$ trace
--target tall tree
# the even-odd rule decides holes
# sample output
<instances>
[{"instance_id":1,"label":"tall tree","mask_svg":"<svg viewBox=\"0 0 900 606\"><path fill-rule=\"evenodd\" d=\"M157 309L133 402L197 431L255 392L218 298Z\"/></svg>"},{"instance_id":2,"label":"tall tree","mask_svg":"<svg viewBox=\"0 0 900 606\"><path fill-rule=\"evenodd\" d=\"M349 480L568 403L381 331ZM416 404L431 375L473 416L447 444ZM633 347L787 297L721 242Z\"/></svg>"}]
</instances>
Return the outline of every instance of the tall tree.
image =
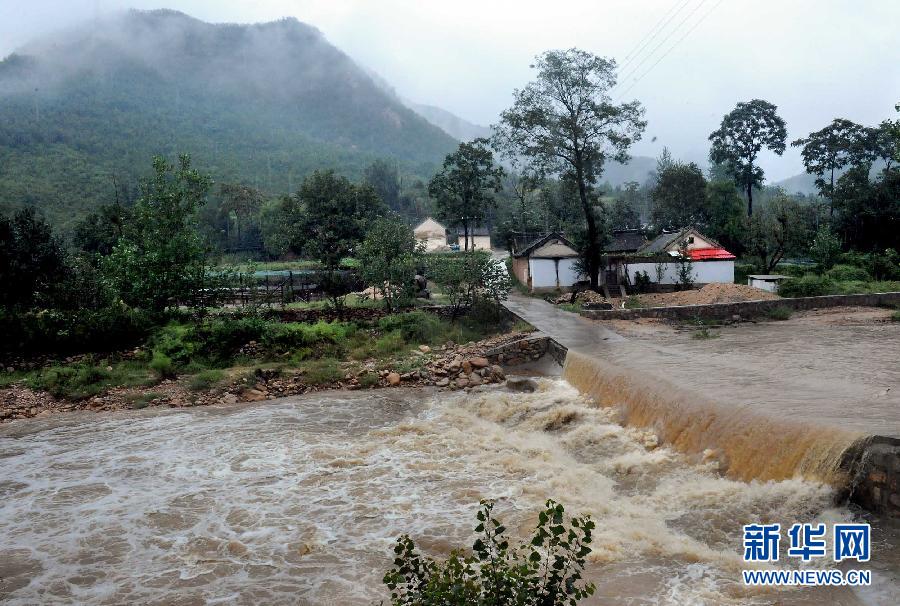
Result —
<instances>
[{"instance_id":1,"label":"tall tree","mask_svg":"<svg viewBox=\"0 0 900 606\"><path fill-rule=\"evenodd\" d=\"M753 210L752 190L764 182L764 172L756 163L758 155L765 147L778 155L784 154L787 133L785 123L777 114L777 107L773 104L757 98L748 102L739 102L734 110L724 116L719 128L708 136L711 142L710 159L714 164L724 164L737 186L747 193L747 215L752 218Z\"/></svg>"},{"instance_id":2,"label":"tall tree","mask_svg":"<svg viewBox=\"0 0 900 606\"><path fill-rule=\"evenodd\" d=\"M12 218L0 217L0 308L26 308L38 305L52 304L69 271L63 250L59 242L53 235L50 226L29 207L16 212Z\"/></svg>"},{"instance_id":3,"label":"tall tree","mask_svg":"<svg viewBox=\"0 0 900 606\"><path fill-rule=\"evenodd\" d=\"M365 180L375 191L389 208L396 212L400 212L401 208L401 186L399 174L396 164L383 159L377 159L363 171Z\"/></svg>"},{"instance_id":4,"label":"tall tree","mask_svg":"<svg viewBox=\"0 0 900 606\"><path fill-rule=\"evenodd\" d=\"M429 182L429 194L435 199L440 217L452 225L463 227L466 251L468 250L470 229L485 219L487 211L495 205L492 193L501 190L501 178L504 173L503 169L494 165L493 154L488 146L488 139L478 138L470 142L461 143L456 151L446 156L442 168Z\"/></svg>"},{"instance_id":5,"label":"tall tree","mask_svg":"<svg viewBox=\"0 0 900 606\"><path fill-rule=\"evenodd\" d=\"M320 263L326 271L333 272L339 269L342 260L352 254L365 237L368 226L378 217L385 213L384 203L369 184L357 185L330 170L315 172L304 180L297 195L303 209L303 217L298 226L299 232L292 242L292 248L297 252L307 255Z\"/></svg>"},{"instance_id":6,"label":"tall tree","mask_svg":"<svg viewBox=\"0 0 900 606\"><path fill-rule=\"evenodd\" d=\"M762 211L750 219L749 253L758 259L758 266L763 273L771 273L786 254L797 251L806 245L809 240L809 231L802 217L802 209L796 200L787 196L779 196L762 207Z\"/></svg>"},{"instance_id":7,"label":"tall tree","mask_svg":"<svg viewBox=\"0 0 900 606\"><path fill-rule=\"evenodd\" d=\"M835 206L834 202L835 192L836 173L849 164L858 164L865 155L866 128L849 120L837 118L831 124L820 130L811 133L805 138L797 139L791 143L792 148L802 146L801 155L807 172L817 176L815 182L821 195L828 198L830 202L829 216L833 217Z\"/></svg>"},{"instance_id":8,"label":"tall tree","mask_svg":"<svg viewBox=\"0 0 900 606\"><path fill-rule=\"evenodd\" d=\"M708 184L706 193L708 220L705 233L720 242L731 252L737 255L742 254L746 247L747 227L747 218L744 212L741 198L732 181L728 180L711 180Z\"/></svg>"},{"instance_id":9,"label":"tall tree","mask_svg":"<svg viewBox=\"0 0 900 606\"><path fill-rule=\"evenodd\" d=\"M681 229L688 226L694 225L701 229L705 228L709 220L706 195L707 183L702 171L695 163L676 162L663 169L658 176L656 186L650 191L653 204L651 220L655 229Z\"/></svg>"},{"instance_id":10,"label":"tall tree","mask_svg":"<svg viewBox=\"0 0 900 606\"><path fill-rule=\"evenodd\" d=\"M198 232L196 222L197 211L205 203L212 179L192 168L189 155L181 155L177 166L170 164L160 155L153 158L154 174L141 182L141 195L132 210L121 237L109 256L104 259L104 267L125 303L154 312L161 312L173 305L196 302L195 296L203 290L208 248Z\"/></svg>"},{"instance_id":11,"label":"tall tree","mask_svg":"<svg viewBox=\"0 0 900 606\"><path fill-rule=\"evenodd\" d=\"M646 126L641 105L636 101L616 105L608 94L616 82L616 61L574 49L547 51L537 57L534 66L537 71L536 79L520 90L514 90L514 105L503 112L494 137L494 146L514 160L523 159L534 173L553 174L570 179L576 187L586 227L582 257L593 289L599 288L603 232L597 218L597 196L593 190L607 160L627 162L630 145L639 139Z\"/></svg>"},{"instance_id":12,"label":"tall tree","mask_svg":"<svg viewBox=\"0 0 900 606\"><path fill-rule=\"evenodd\" d=\"M219 186L218 190L221 200L218 211L225 226L226 247L233 249L240 250L260 245L259 222L259 213L264 201L262 193L257 189L237 183L224 183Z\"/></svg>"}]
</instances>

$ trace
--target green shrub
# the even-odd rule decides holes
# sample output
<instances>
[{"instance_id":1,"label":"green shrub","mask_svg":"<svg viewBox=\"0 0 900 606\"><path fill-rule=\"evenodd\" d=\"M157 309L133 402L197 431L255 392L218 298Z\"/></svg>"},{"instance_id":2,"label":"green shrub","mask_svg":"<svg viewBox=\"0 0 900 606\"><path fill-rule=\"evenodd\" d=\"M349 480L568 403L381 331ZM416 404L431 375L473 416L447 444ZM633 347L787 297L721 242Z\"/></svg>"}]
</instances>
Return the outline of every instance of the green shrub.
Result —
<instances>
[{"instance_id":1,"label":"green shrub","mask_svg":"<svg viewBox=\"0 0 900 606\"><path fill-rule=\"evenodd\" d=\"M378 384L379 382L379 377L377 373L371 372L366 372L359 375L358 379L360 386L364 388L368 388Z\"/></svg>"},{"instance_id":2,"label":"green shrub","mask_svg":"<svg viewBox=\"0 0 900 606\"><path fill-rule=\"evenodd\" d=\"M160 351L155 350L149 363L149 367L162 379L170 379L176 376L175 368L172 359L168 356Z\"/></svg>"},{"instance_id":3,"label":"green shrub","mask_svg":"<svg viewBox=\"0 0 900 606\"><path fill-rule=\"evenodd\" d=\"M405 313L389 315L380 319L378 325L380 330L386 333L399 331L405 341L412 344L434 343L440 341L447 330L446 324L436 315L421 311L413 311Z\"/></svg>"},{"instance_id":4,"label":"green shrub","mask_svg":"<svg viewBox=\"0 0 900 606\"><path fill-rule=\"evenodd\" d=\"M137 410L145 408L155 400L161 398L162 394L155 392L145 392L147 393L134 394L130 395L126 398L129 403L130 408Z\"/></svg>"},{"instance_id":5,"label":"green shrub","mask_svg":"<svg viewBox=\"0 0 900 606\"><path fill-rule=\"evenodd\" d=\"M74 400L85 399L100 394L111 385L111 373L104 368L96 366L91 363L82 363L69 366L54 366L43 370L26 378L26 383L30 388L46 391L56 398L64 398Z\"/></svg>"},{"instance_id":6,"label":"green shrub","mask_svg":"<svg viewBox=\"0 0 900 606\"><path fill-rule=\"evenodd\" d=\"M511 548L505 534L506 529L493 515L493 501L482 501L475 530L478 535L468 556L461 550L453 550L446 559L436 560L419 554L412 539L407 535L400 536L394 549L394 567L382 579L391 593L391 604L395 606L460 606L474 604L548 606L574 605L595 592L594 584L583 581L585 559L591 552L592 532L595 526L588 516L572 518L568 527L564 523L562 506L549 500L540 515L532 539L517 548Z\"/></svg>"},{"instance_id":7,"label":"green shrub","mask_svg":"<svg viewBox=\"0 0 900 606\"><path fill-rule=\"evenodd\" d=\"M312 361L305 366L305 370L304 377L306 382L310 384L329 384L339 381L344 378L345 373L337 360L329 358L320 359Z\"/></svg>"},{"instance_id":8,"label":"green shrub","mask_svg":"<svg viewBox=\"0 0 900 606\"><path fill-rule=\"evenodd\" d=\"M322 343L343 344L346 340L355 330L355 325L339 322L326 322L320 321L314 324L294 323L271 323L266 325L262 335L262 344L268 349L281 352L292 350L300 347L317 345Z\"/></svg>"},{"instance_id":9,"label":"green shrub","mask_svg":"<svg viewBox=\"0 0 900 606\"><path fill-rule=\"evenodd\" d=\"M209 389L213 386L221 381L224 377L224 372L217 369L207 369L192 376L188 384L189 389L196 391L204 391Z\"/></svg>"},{"instance_id":10,"label":"green shrub","mask_svg":"<svg viewBox=\"0 0 900 606\"><path fill-rule=\"evenodd\" d=\"M396 330L380 336L375 342L375 352L379 355L383 356L392 355L407 348L408 344L404 339L400 330Z\"/></svg>"},{"instance_id":11,"label":"green shrub","mask_svg":"<svg viewBox=\"0 0 900 606\"><path fill-rule=\"evenodd\" d=\"M870 277L866 270L860 267L851 265L839 264L825 272L825 276L834 281L868 281Z\"/></svg>"},{"instance_id":12,"label":"green shrub","mask_svg":"<svg viewBox=\"0 0 900 606\"><path fill-rule=\"evenodd\" d=\"M637 309L645 307L641 302L639 298L635 296L628 296L624 302L624 309Z\"/></svg>"},{"instance_id":13,"label":"green shrub","mask_svg":"<svg viewBox=\"0 0 900 606\"><path fill-rule=\"evenodd\" d=\"M767 314L767 317L772 320L779 321L784 321L790 319L792 311L789 307L785 306L777 306L769 311Z\"/></svg>"},{"instance_id":14,"label":"green shrub","mask_svg":"<svg viewBox=\"0 0 900 606\"><path fill-rule=\"evenodd\" d=\"M799 278L790 278L785 280L780 284L778 294L784 297L799 297L820 296L832 294L836 284L830 278L813 274L807 274Z\"/></svg>"},{"instance_id":15,"label":"green shrub","mask_svg":"<svg viewBox=\"0 0 900 606\"><path fill-rule=\"evenodd\" d=\"M900 310L896 310L898 311L893 312L891 316L891 320L895 322L900 322Z\"/></svg>"},{"instance_id":16,"label":"green shrub","mask_svg":"<svg viewBox=\"0 0 900 606\"><path fill-rule=\"evenodd\" d=\"M109 352L133 347L148 335L152 323L150 317L143 313L121 306L113 306L97 309L86 309L75 311L46 310L25 312L13 312L0 309L0 352L21 355L34 355L44 353L59 355L92 352Z\"/></svg>"}]
</instances>

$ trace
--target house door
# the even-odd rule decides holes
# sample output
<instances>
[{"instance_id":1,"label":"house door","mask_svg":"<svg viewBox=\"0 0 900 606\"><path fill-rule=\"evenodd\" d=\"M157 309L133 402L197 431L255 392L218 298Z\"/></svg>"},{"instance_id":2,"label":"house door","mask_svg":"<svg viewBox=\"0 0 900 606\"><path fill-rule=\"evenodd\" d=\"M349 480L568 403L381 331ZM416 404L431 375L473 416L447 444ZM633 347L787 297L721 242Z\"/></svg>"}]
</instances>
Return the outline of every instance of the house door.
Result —
<instances>
[{"instance_id":1,"label":"house door","mask_svg":"<svg viewBox=\"0 0 900 606\"><path fill-rule=\"evenodd\" d=\"M618 278L618 273L616 269L605 270L605 281L604 283L608 286L618 286L619 283Z\"/></svg>"}]
</instances>

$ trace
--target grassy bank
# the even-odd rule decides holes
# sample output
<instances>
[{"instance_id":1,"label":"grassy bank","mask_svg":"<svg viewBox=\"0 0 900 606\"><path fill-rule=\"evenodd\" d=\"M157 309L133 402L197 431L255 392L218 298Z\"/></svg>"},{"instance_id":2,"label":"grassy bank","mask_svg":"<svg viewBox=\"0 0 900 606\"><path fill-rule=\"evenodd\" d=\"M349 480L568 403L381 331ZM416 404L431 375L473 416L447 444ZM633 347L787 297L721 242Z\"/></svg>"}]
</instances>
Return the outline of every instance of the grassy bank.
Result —
<instances>
[{"instance_id":1,"label":"grassy bank","mask_svg":"<svg viewBox=\"0 0 900 606\"><path fill-rule=\"evenodd\" d=\"M502 331L505 324L489 314L473 314L453 322L423 311L411 311L387 316L367 324L345 322L287 323L256 316L207 318L201 321L175 321L154 329L138 348L113 354L74 356L64 361L31 370L4 370L0 375L0 388L17 383L35 390L45 391L58 398L80 400L103 394L114 388L148 388L165 381L177 381L193 391L210 390L248 374L264 371L275 374L286 372L301 373L308 384L329 384L341 379L349 371L361 372L364 366L391 366L403 371L414 370L418 358L413 352L424 346L437 346L447 342L462 343L479 340ZM373 382L373 377L360 377L360 383Z\"/></svg>"}]
</instances>

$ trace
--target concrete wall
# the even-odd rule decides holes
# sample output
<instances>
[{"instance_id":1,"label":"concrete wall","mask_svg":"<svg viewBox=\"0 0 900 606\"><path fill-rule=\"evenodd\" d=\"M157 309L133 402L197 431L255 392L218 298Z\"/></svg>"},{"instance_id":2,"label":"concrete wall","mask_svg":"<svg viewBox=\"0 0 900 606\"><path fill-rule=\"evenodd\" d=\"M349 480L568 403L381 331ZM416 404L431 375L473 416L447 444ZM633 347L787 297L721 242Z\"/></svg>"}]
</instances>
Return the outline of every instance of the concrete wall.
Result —
<instances>
[{"instance_id":1,"label":"concrete wall","mask_svg":"<svg viewBox=\"0 0 900 606\"><path fill-rule=\"evenodd\" d=\"M712 260L710 261L694 261L692 265L692 275L694 283L703 284L717 282L734 283L734 260ZM630 263L625 265L625 270L628 274L631 283L635 284L635 276L637 272L645 272L649 275L651 282L657 282L657 263ZM675 284L679 282L679 275L680 263L676 262L660 264L663 270L661 284Z\"/></svg>"},{"instance_id":2,"label":"concrete wall","mask_svg":"<svg viewBox=\"0 0 900 606\"><path fill-rule=\"evenodd\" d=\"M472 236L470 233L469 238L469 243L468 250L490 250L491 248L490 236ZM461 251L465 249L465 243L466 239L461 233L458 240Z\"/></svg>"},{"instance_id":3,"label":"concrete wall","mask_svg":"<svg viewBox=\"0 0 900 606\"><path fill-rule=\"evenodd\" d=\"M870 439L858 450L850 454L851 460L844 464L855 471L856 481L850 490L849 499L868 510L900 519L900 441L885 437L875 437Z\"/></svg>"},{"instance_id":4,"label":"concrete wall","mask_svg":"<svg viewBox=\"0 0 900 606\"><path fill-rule=\"evenodd\" d=\"M531 284L532 290L553 290L559 288L564 290L573 286L579 279L579 274L575 271L574 266L576 259L572 258L555 259L537 258L530 258L529 263L529 272L532 280Z\"/></svg>"},{"instance_id":5,"label":"concrete wall","mask_svg":"<svg viewBox=\"0 0 900 606\"><path fill-rule=\"evenodd\" d=\"M748 278L748 285L757 288L771 292L777 292L778 286L778 282L774 281L756 279Z\"/></svg>"},{"instance_id":6,"label":"concrete wall","mask_svg":"<svg viewBox=\"0 0 900 606\"><path fill-rule=\"evenodd\" d=\"M729 318L734 315L749 317L764 315L776 308L783 307L794 310L801 310L845 306L859 306L868 307L900 304L900 292L848 295L834 295L815 297L789 298L748 302L631 309L597 310L587 310L580 312L582 316L599 320L650 318L670 319L715 318Z\"/></svg>"}]
</instances>

